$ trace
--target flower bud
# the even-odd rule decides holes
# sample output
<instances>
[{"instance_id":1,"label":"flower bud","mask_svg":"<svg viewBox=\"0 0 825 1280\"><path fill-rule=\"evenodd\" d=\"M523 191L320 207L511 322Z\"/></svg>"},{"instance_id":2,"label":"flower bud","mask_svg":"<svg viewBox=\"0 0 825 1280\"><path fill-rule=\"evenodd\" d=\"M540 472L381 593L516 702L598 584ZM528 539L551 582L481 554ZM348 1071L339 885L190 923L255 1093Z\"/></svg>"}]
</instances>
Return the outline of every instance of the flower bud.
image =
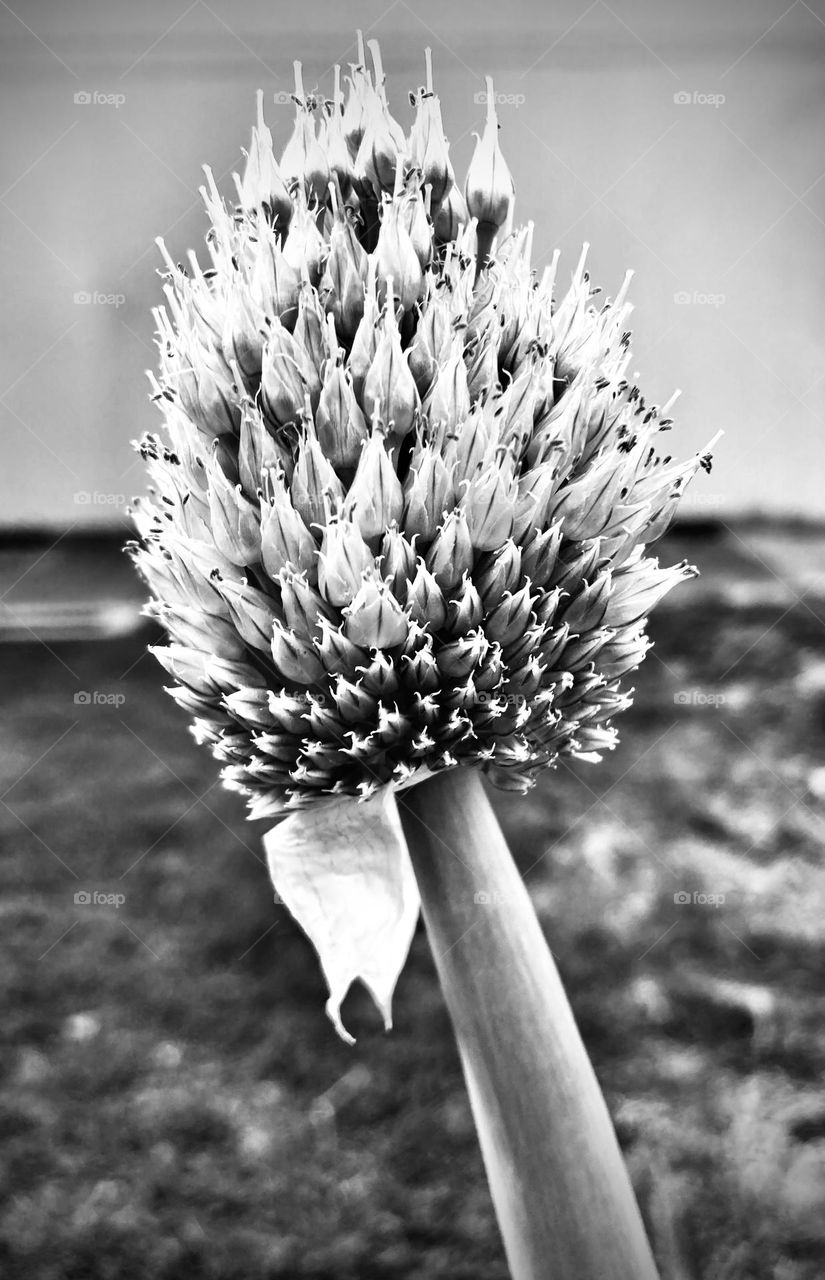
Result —
<instances>
[{"instance_id":1,"label":"flower bud","mask_svg":"<svg viewBox=\"0 0 825 1280\"><path fill-rule=\"evenodd\" d=\"M374 579L363 582L357 594L346 610L345 632L349 639L363 647L384 649L402 644L408 632L408 622L403 609L385 583Z\"/></svg>"},{"instance_id":2,"label":"flower bud","mask_svg":"<svg viewBox=\"0 0 825 1280\"><path fill-rule=\"evenodd\" d=\"M514 524L514 501L516 489L510 466L492 463L466 483L464 503L471 542L476 550L487 551L494 550L509 539Z\"/></svg>"},{"instance_id":3,"label":"flower bud","mask_svg":"<svg viewBox=\"0 0 825 1280\"><path fill-rule=\"evenodd\" d=\"M374 356L365 378L362 395L365 414L370 424L382 422L396 439L405 436L412 430L420 404L416 386L403 352L393 304L393 283L387 281L387 302Z\"/></svg>"},{"instance_id":4,"label":"flower bud","mask_svg":"<svg viewBox=\"0 0 825 1280\"><path fill-rule=\"evenodd\" d=\"M354 390L359 403L363 404L363 388L365 379L374 357L378 341L378 328L380 320L380 310L378 306L374 256L370 256L368 262L368 273L362 302L363 310L361 318L356 329L347 363Z\"/></svg>"},{"instance_id":5,"label":"flower bud","mask_svg":"<svg viewBox=\"0 0 825 1280\"><path fill-rule=\"evenodd\" d=\"M432 427L439 427L439 440L454 432L470 413L470 400L461 339L454 339L451 350L444 363L440 365L433 384L424 399L423 406Z\"/></svg>"},{"instance_id":6,"label":"flower bud","mask_svg":"<svg viewBox=\"0 0 825 1280\"><path fill-rule=\"evenodd\" d=\"M364 539L369 540L381 537L386 529L400 520L403 508L403 495L400 483L384 444L383 433L376 427L362 450L354 478L346 498L344 513L357 524Z\"/></svg>"},{"instance_id":7,"label":"flower bud","mask_svg":"<svg viewBox=\"0 0 825 1280\"><path fill-rule=\"evenodd\" d=\"M407 182L405 193L401 201L400 216L401 222L408 234L422 270L426 270L432 257L432 229L427 214L421 188L418 181L417 173L414 169Z\"/></svg>"},{"instance_id":8,"label":"flower bud","mask_svg":"<svg viewBox=\"0 0 825 1280\"><path fill-rule=\"evenodd\" d=\"M413 340L407 351L407 360L419 391L424 396L433 383L438 370L438 360L442 352L451 342L453 337L452 318L448 301L436 296L429 300L418 323Z\"/></svg>"},{"instance_id":9,"label":"flower bud","mask_svg":"<svg viewBox=\"0 0 825 1280\"><path fill-rule=\"evenodd\" d=\"M468 170L465 187L466 204L470 217L477 220L479 231L479 248L483 258L488 252L497 231L503 227L511 215L514 198L513 180L498 143L498 122L495 107L495 96L492 79L487 76L486 85L487 112L484 132L477 140L475 151Z\"/></svg>"},{"instance_id":10,"label":"flower bud","mask_svg":"<svg viewBox=\"0 0 825 1280\"><path fill-rule=\"evenodd\" d=\"M506 592L501 601L488 615L485 621L485 634L492 639L497 641L504 647L520 637L526 630L531 617L534 600L529 583L514 592Z\"/></svg>"},{"instance_id":11,"label":"flower bud","mask_svg":"<svg viewBox=\"0 0 825 1280\"><path fill-rule=\"evenodd\" d=\"M343 106L343 96L340 83L340 66L336 65L334 69L334 89L332 102L327 104L328 114L325 125L323 142L331 177L338 185L338 189L342 200L347 198L352 187L354 174L353 161L347 140Z\"/></svg>"},{"instance_id":12,"label":"flower bud","mask_svg":"<svg viewBox=\"0 0 825 1280\"><path fill-rule=\"evenodd\" d=\"M443 591L449 592L461 581L463 574L472 570L473 560L473 549L468 527L466 514L462 507L452 510L445 519L434 540L426 557L426 564Z\"/></svg>"},{"instance_id":13,"label":"flower bud","mask_svg":"<svg viewBox=\"0 0 825 1280\"><path fill-rule=\"evenodd\" d=\"M238 475L244 492L249 499L255 499L263 484L263 477L270 468L282 466L286 457L290 462L288 453L277 444L265 427L260 411L251 399L246 399L240 407L240 438L238 444Z\"/></svg>"},{"instance_id":14,"label":"flower bud","mask_svg":"<svg viewBox=\"0 0 825 1280\"><path fill-rule=\"evenodd\" d=\"M348 78L349 89L343 112L343 130L351 156L353 160L357 154L365 127L365 103L371 83L366 67L365 50L362 31L357 30L357 62L349 65L351 74Z\"/></svg>"},{"instance_id":15,"label":"flower bud","mask_svg":"<svg viewBox=\"0 0 825 1280\"><path fill-rule=\"evenodd\" d=\"M572 634L581 634L599 627L604 619L611 591L611 572L605 569L592 583L586 582L565 609L563 615L564 621L568 623Z\"/></svg>"},{"instance_id":16,"label":"flower bud","mask_svg":"<svg viewBox=\"0 0 825 1280\"><path fill-rule=\"evenodd\" d=\"M320 395L320 384L317 373L309 367L303 349L279 321L275 320L272 325L269 338L263 352L261 390L261 403L265 417L273 427L282 427L297 424L301 418L306 396L316 391Z\"/></svg>"},{"instance_id":17,"label":"flower bud","mask_svg":"<svg viewBox=\"0 0 825 1280\"><path fill-rule=\"evenodd\" d=\"M322 635L316 646L326 671L332 674L341 673L352 673L362 668L369 659L368 651L353 643L344 633L344 624L334 628L323 616L320 621Z\"/></svg>"},{"instance_id":18,"label":"flower bud","mask_svg":"<svg viewBox=\"0 0 825 1280\"><path fill-rule=\"evenodd\" d=\"M351 223L344 212L338 210L330 233L329 251L319 289L319 294L325 310L333 315L337 332L343 337L350 338L355 334L364 311L364 286L367 276L368 258L356 235Z\"/></svg>"},{"instance_id":19,"label":"flower bud","mask_svg":"<svg viewBox=\"0 0 825 1280\"><path fill-rule=\"evenodd\" d=\"M267 574L273 579L277 579L280 572L286 567L307 572L311 582L317 572L316 559L316 545L311 533L293 505L285 485L282 472L275 470L267 478L266 490L270 500L261 504L261 558Z\"/></svg>"},{"instance_id":20,"label":"flower bud","mask_svg":"<svg viewBox=\"0 0 825 1280\"><path fill-rule=\"evenodd\" d=\"M407 587L407 604L411 617L423 627L428 627L434 633L440 630L445 624L447 617L447 605L442 590L433 575L427 568L423 560L419 559L416 574Z\"/></svg>"},{"instance_id":21,"label":"flower bud","mask_svg":"<svg viewBox=\"0 0 825 1280\"><path fill-rule=\"evenodd\" d=\"M441 202L437 209L434 220L434 236L437 243L442 245L457 240L468 223L469 217L467 206L458 186L454 182Z\"/></svg>"},{"instance_id":22,"label":"flower bud","mask_svg":"<svg viewBox=\"0 0 825 1280\"><path fill-rule=\"evenodd\" d=\"M419 450L417 456L413 456L404 487L405 500L403 526L406 537L411 538L417 535L422 543L429 543L435 537L444 517L445 512L453 503L453 489L450 474L437 446L429 444Z\"/></svg>"},{"instance_id":23,"label":"flower bud","mask_svg":"<svg viewBox=\"0 0 825 1280\"><path fill-rule=\"evenodd\" d=\"M253 210L263 205L271 222L282 232L288 225L292 214L292 204L287 187L274 156L272 135L264 120L263 111L263 91L259 90L257 96L257 126L253 126L251 143L241 186L241 201L245 210Z\"/></svg>"},{"instance_id":24,"label":"flower bud","mask_svg":"<svg viewBox=\"0 0 825 1280\"><path fill-rule=\"evenodd\" d=\"M374 567L374 559L356 524L347 519L334 520L325 527L319 557L318 579L320 588L326 600L335 606L342 607L351 603L358 591L365 572Z\"/></svg>"},{"instance_id":25,"label":"flower bud","mask_svg":"<svg viewBox=\"0 0 825 1280\"><path fill-rule=\"evenodd\" d=\"M296 115L292 134L281 157L281 171L288 186L298 184L302 185L308 199L313 200L321 207L326 201L329 178L329 169L325 154L317 139L311 101L304 95L300 62L294 62L296 93Z\"/></svg>"},{"instance_id":26,"label":"flower bud","mask_svg":"<svg viewBox=\"0 0 825 1280\"><path fill-rule=\"evenodd\" d=\"M364 93L363 133L355 161L356 176L361 186L371 190L376 199L380 199L382 192L392 192L395 182L399 156L405 150L406 142L403 131L391 115L388 108L384 86L384 76L378 41L372 40L368 44L375 66L375 87L368 86Z\"/></svg>"},{"instance_id":27,"label":"flower bud","mask_svg":"<svg viewBox=\"0 0 825 1280\"><path fill-rule=\"evenodd\" d=\"M250 647L268 653L271 645L273 622L277 615L275 603L271 598L250 585L222 579L218 579L217 588L229 606L233 619L240 635Z\"/></svg>"},{"instance_id":28,"label":"flower bud","mask_svg":"<svg viewBox=\"0 0 825 1280\"><path fill-rule=\"evenodd\" d=\"M385 532L381 550L381 575L388 581L397 599L403 603L406 599L407 587L414 575L416 567L416 555L413 543L405 538L394 525Z\"/></svg>"},{"instance_id":29,"label":"flower bud","mask_svg":"<svg viewBox=\"0 0 825 1280\"><path fill-rule=\"evenodd\" d=\"M336 509L344 498L344 488L329 461L324 455L314 430L308 422L299 440L298 453L290 488L293 505L308 527L324 524L329 503Z\"/></svg>"},{"instance_id":30,"label":"flower bud","mask_svg":"<svg viewBox=\"0 0 825 1280\"><path fill-rule=\"evenodd\" d=\"M410 134L408 151L411 161L421 172L421 186L430 185L433 210L439 206L454 182L454 174L449 158L449 145L444 133L440 103L433 90L431 51L428 47L425 51L426 69L426 86L416 97L416 116Z\"/></svg>"},{"instance_id":31,"label":"flower bud","mask_svg":"<svg viewBox=\"0 0 825 1280\"><path fill-rule=\"evenodd\" d=\"M422 293L423 279L422 269L410 236L401 218L401 204L399 200L393 199L384 201L381 222L375 253L379 298L383 303L385 295L385 282L391 277L395 290L395 299L405 313L412 308Z\"/></svg>"},{"instance_id":32,"label":"flower bud","mask_svg":"<svg viewBox=\"0 0 825 1280\"><path fill-rule=\"evenodd\" d=\"M266 225L259 234L249 284L250 298L269 320L277 319L290 333L294 328L297 315L297 306L301 280L300 273L288 260L281 248L276 234Z\"/></svg>"},{"instance_id":33,"label":"flower bud","mask_svg":"<svg viewBox=\"0 0 825 1280\"><path fill-rule=\"evenodd\" d=\"M505 592L512 592L521 581L523 553L511 539L497 550L481 556L473 572L473 579L485 604L489 607L498 602Z\"/></svg>"},{"instance_id":34,"label":"flower bud","mask_svg":"<svg viewBox=\"0 0 825 1280\"><path fill-rule=\"evenodd\" d=\"M451 635L463 636L481 624L484 610L479 593L469 575L465 574L459 586L454 592L449 602L446 626Z\"/></svg>"},{"instance_id":35,"label":"flower bud","mask_svg":"<svg viewBox=\"0 0 825 1280\"><path fill-rule=\"evenodd\" d=\"M285 680L303 687L321 682L325 675L324 669L313 647L305 641L298 638L291 630L276 619L273 625L272 656L276 669Z\"/></svg>"},{"instance_id":36,"label":"flower bud","mask_svg":"<svg viewBox=\"0 0 825 1280\"><path fill-rule=\"evenodd\" d=\"M303 191L300 187L296 193L293 217L283 247L283 256L286 262L299 277L304 269L311 284L316 287L320 281L327 252L327 245L316 223L316 219L309 207Z\"/></svg>"},{"instance_id":37,"label":"flower bud","mask_svg":"<svg viewBox=\"0 0 825 1280\"><path fill-rule=\"evenodd\" d=\"M213 349L208 349L193 340L172 373L173 383L185 413L194 420L208 437L227 431L234 433L238 427L240 415L234 403L231 374L221 354Z\"/></svg>"},{"instance_id":38,"label":"flower bud","mask_svg":"<svg viewBox=\"0 0 825 1280\"><path fill-rule=\"evenodd\" d=\"M211 531L217 548L231 563L242 567L254 564L260 559L260 529L258 513L255 507L243 494L240 483L233 485L225 476L219 465L212 459L208 465L209 476L208 497Z\"/></svg>"},{"instance_id":39,"label":"flower bud","mask_svg":"<svg viewBox=\"0 0 825 1280\"><path fill-rule=\"evenodd\" d=\"M333 319L329 316L331 356L327 363L317 411L315 417L317 434L324 453L336 470L344 471L356 468L363 445L369 435L367 425L356 399L351 377L343 362L344 356L335 339Z\"/></svg>"},{"instance_id":40,"label":"flower bud","mask_svg":"<svg viewBox=\"0 0 825 1280\"><path fill-rule=\"evenodd\" d=\"M562 536L561 522L557 522L543 531L535 530L532 536L522 550L522 572L538 587L543 587L549 581L555 567Z\"/></svg>"},{"instance_id":41,"label":"flower bud","mask_svg":"<svg viewBox=\"0 0 825 1280\"><path fill-rule=\"evenodd\" d=\"M646 614L679 582L697 575L693 567L683 563L661 571L655 559L646 559L631 567L619 570L613 580L613 590L602 619L604 625L614 628L621 627L638 621Z\"/></svg>"},{"instance_id":42,"label":"flower bud","mask_svg":"<svg viewBox=\"0 0 825 1280\"><path fill-rule=\"evenodd\" d=\"M311 587L305 573L295 571L290 568L283 568L278 576L282 610L286 624L296 636L304 640L311 640L320 635L320 617L325 616L332 622L331 615L321 595Z\"/></svg>"}]
</instances>

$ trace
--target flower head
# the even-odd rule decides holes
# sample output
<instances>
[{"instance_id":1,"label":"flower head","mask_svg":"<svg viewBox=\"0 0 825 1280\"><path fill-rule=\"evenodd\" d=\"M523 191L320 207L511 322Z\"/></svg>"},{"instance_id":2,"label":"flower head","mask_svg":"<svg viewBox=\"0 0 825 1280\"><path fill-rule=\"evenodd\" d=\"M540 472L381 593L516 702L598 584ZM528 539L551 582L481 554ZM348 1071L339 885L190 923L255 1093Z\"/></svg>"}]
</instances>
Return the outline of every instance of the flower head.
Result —
<instances>
[{"instance_id":1,"label":"flower head","mask_svg":"<svg viewBox=\"0 0 825 1280\"><path fill-rule=\"evenodd\" d=\"M177 267L167 255L166 306L157 312L161 372L153 388L169 434L141 442L154 487L134 512L141 540L133 549L171 643L157 654L174 679L173 696L195 717L196 733L222 761L227 784L245 793L254 816L275 815L342 794L360 798L428 771L475 765L502 787L523 789L563 755L592 758L616 742L612 719L630 701L622 682L645 655L648 611L691 569L661 569L645 550L663 534L684 486L704 459L675 463L660 448L668 411L647 403L629 375L626 290L597 306L582 255L567 291L556 289L557 256L540 277L531 268L532 225L510 234L514 185L500 149L492 83L488 83L486 122L461 197L451 164L429 62L408 136L390 113L379 51L371 41L374 75L366 69L362 42L345 101L338 70L329 103L305 92L297 63L293 135L276 163L261 101L236 208L226 207L208 173L209 266Z\"/></svg>"}]
</instances>

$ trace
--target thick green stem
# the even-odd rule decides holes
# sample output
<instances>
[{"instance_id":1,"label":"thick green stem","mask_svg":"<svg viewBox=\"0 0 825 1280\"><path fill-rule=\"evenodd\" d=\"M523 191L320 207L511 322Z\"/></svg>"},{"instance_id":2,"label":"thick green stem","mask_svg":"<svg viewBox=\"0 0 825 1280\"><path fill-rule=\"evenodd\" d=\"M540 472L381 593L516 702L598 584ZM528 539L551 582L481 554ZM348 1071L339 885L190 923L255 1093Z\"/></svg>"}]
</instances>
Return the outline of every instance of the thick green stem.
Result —
<instances>
[{"instance_id":1,"label":"thick green stem","mask_svg":"<svg viewBox=\"0 0 825 1280\"><path fill-rule=\"evenodd\" d=\"M657 1273L610 1117L559 977L527 893L476 772L465 768L436 776L397 797L422 899L423 913L445 998L453 1023L491 1190L513 1280L656 1280Z\"/></svg>"}]
</instances>

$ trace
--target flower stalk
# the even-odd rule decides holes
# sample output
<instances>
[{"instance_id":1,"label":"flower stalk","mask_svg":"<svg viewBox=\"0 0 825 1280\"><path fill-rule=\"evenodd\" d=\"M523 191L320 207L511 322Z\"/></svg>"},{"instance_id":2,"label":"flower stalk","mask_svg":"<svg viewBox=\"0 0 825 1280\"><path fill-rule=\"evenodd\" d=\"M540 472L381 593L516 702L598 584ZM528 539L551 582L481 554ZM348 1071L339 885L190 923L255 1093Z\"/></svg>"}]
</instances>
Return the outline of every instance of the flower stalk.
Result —
<instances>
[{"instance_id":1,"label":"flower stalk","mask_svg":"<svg viewBox=\"0 0 825 1280\"><path fill-rule=\"evenodd\" d=\"M427 780L404 795L399 808L421 897L423 914L443 992L453 1024L493 1200L513 1280L656 1280L657 1272L606 1105L577 1028L557 970L526 891L476 772L463 769Z\"/></svg>"}]
</instances>

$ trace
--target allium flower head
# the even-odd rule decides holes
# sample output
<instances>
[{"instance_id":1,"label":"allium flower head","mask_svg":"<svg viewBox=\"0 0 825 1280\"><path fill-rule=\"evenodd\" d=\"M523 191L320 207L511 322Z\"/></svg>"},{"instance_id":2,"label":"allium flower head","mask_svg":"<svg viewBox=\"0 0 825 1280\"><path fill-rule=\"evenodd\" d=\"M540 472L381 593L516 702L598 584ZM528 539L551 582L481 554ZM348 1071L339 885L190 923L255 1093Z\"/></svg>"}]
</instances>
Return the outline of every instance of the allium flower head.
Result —
<instances>
[{"instance_id":1,"label":"allium flower head","mask_svg":"<svg viewBox=\"0 0 825 1280\"><path fill-rule=\"evenodd\" d=\"M645 656L649 610L691 569L662 567L645 552L666 530L685 484L705 458L675 463L660 444L671 423L667 409L648 404L630 376L628 276L614 300L598 301L582 256L566 289L557 283L558 254L540 274L531 268L532 224L512 232L513 182L500 148L492 82L488 82L486 120L461 196L451 163L429 61L408 134L390 112L378 46L372 41L373 73L359 56L343 93L338 69L331 101L306 91L296 63L296 124L278 159L261 105L235 200L227 205L206 169L207 261L177 265L166 253L165 306L156 311L161 376L152 385L167 431L139 443L154 486L134 511L140 537L134 553L170 642L154 652L174 682L169 692L194 718L195 735L222 761L224 782L246 795L253 817L275 816L338 796L361 798L440 770L477 765L499 787L522 790L562 755L593 759L616 742L612 720L630 701L623 681Z\"/></svg>"}]
</instances>

